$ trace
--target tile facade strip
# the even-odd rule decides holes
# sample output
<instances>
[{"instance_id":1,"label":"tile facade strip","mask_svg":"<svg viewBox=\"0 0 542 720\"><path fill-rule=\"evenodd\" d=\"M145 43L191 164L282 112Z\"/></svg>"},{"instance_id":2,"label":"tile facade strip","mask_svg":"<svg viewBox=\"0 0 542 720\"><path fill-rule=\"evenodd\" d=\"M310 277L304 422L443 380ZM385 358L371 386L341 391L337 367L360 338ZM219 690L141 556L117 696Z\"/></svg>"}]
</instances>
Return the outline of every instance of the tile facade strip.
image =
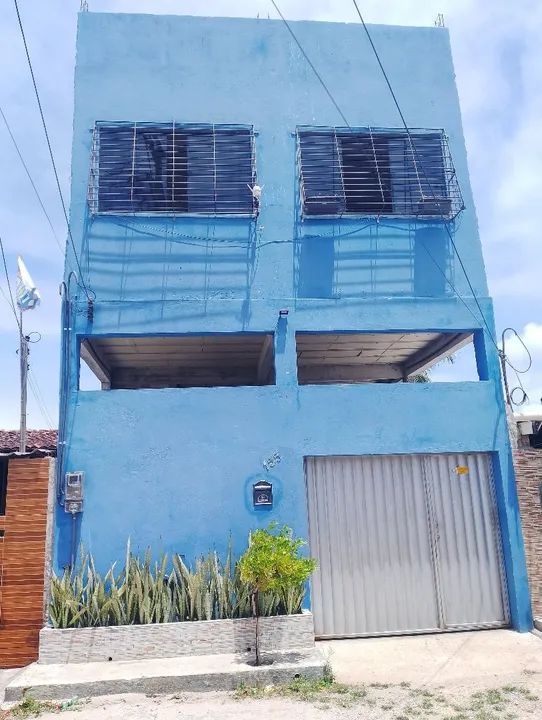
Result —
<instances>
[{"instance_id":1,"label":"tile facade strip","mask_svg":"<svg viewBox=\"0 0 542 720\"><path fill-rule=\"evenodd\" d=\"M163 658L187 655L243 654L254 651L255 629L254 619L194 621L172 623L74 629L61 629L43 628L40 633L40 645L39 662L46 664L122 661ZM305 611L297 615L269 617L260 618L260 640L262 653L281 652L314 648L314 630L312 613Z\"/></svg>"},{"instance_id":2,"label":"tile facade strip","mask_svg":"<svg viewBox=\"0 0 542 720\"><path fill-rule=\"evenodd\" d=\"M514 463L524 539L532 606L534 615L542 615L542 500L540 492L540 486L542 482L542 450L528 448L514 450Z\"/></svg>"}]
</instances>

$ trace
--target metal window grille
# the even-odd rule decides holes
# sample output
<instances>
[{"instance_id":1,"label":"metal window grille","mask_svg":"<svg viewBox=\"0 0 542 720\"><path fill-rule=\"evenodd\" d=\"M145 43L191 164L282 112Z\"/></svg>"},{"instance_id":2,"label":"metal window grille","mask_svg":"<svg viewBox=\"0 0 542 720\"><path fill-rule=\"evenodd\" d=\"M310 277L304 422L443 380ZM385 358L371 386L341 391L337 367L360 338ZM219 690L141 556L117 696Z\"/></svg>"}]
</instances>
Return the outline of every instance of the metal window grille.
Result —
<instances>
[{"instance_id":1,"label":"metal window grille","mask_svg":"<svg viewBox=\"0 0 542 720\"><path fill-rule=\"evenodd\" d=\"M446 135L440 130L412 130L409 135L404 131L392 129L299 128L297 132L297 149L303 215L307 216L328 217L342 215L365 216L384 216L452 219L465 207L450 152Z\"/></svg>"},{"instance_id":2,"label":"metal window grille","mask_svg":"<svg viewBox=\"0 0 542 720\"><path fill-rule=\"evenodd\" d=\"M90 211L95 214L235 215L254 216L258 208L251 189L256 182L254 131L252 126L228 125L200 125L169 123L98 122L94 127L88 197Z\"/></svg>"}]
</instances>

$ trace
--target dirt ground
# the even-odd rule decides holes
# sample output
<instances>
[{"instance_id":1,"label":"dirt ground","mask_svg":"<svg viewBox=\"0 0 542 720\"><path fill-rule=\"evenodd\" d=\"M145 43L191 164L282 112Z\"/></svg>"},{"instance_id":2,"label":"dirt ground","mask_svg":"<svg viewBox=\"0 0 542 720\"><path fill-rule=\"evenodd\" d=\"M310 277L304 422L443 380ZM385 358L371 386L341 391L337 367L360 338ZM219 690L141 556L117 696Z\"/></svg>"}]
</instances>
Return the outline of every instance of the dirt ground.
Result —
<instances>
[{"instance_id":1,"label":"dirt ground","mask_svg":"<svg viewBox=\"0 0 542 720\"><path fill-rule=\"evenodd\" d=\"M5 714L5 718L34 717L36 711L43 720L58 720L60 709L61 720L290 720L427 720L537 720L542 719L542 677L537 673L528 674L522 673L516 684L480 690L456 687L452 690L414 687L406 683L395 685L377 684L353 687L329 682L298 682L283 688L242 688L234 693L213 693L150 697L136 694L72 701L72 706L64 709L44 704L16 706Z\"/></svg>"},{"instance_id":2,"label":"dirt ground","mask_svg":"<svg viewBox=\"0 0 542 720\"><path fill-rule=\"evenodd\" d=\"M542 720L542 636L538 633L517 633L506 630L439 635L331 641L318 644L323 656L331 666L336 679L313 681L296 680L287 686L258 688L242 687L231 693L189 693L151 697L140 694L109 696L89 700L76 698L64 703L41 703L28 699L0 712L0 720L18 720L39 716L45 720L198 720ZM4 685L20 671L0 671L0 696Z\"/></svg>"}]
</instances>

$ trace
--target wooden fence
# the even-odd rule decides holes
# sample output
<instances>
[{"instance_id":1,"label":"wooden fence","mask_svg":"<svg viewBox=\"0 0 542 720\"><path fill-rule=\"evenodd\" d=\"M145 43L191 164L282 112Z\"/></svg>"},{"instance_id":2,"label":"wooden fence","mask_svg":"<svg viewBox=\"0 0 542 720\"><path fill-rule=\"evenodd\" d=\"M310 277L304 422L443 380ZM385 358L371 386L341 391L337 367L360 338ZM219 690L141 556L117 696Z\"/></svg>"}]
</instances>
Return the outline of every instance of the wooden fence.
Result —
<instances>
[{"instance_id":1,"label":"wooden fence","mask_svg":"<svg viewBox=\"0 0 542 720\"><path fill-rule=\"evenodd\" d=\"M50 467L52 460L48 458L10 458L8 462L5 516L0 516L0 668L20 667L38 659L39 631L44 623L44 599Z\"/></svg>"}]
</instances>

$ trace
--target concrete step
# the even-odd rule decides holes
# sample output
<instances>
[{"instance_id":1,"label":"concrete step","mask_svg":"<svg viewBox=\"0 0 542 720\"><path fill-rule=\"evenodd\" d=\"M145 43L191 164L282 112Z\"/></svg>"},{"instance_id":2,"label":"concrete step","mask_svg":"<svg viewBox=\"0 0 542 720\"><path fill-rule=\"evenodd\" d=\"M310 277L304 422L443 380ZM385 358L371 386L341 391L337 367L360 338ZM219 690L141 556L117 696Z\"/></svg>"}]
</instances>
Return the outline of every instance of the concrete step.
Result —
<instances>
[{"instance_id":1,"label":"concrete step","mask_svg":"<svg viewBox=\"0 0 542 720\"><path fill-rule=\"evenodd\" d=\"M166 694L187 691L201 692L205 691L234 690L242 684L251 685L287 683L296 677L321 678L324 673L325 660L318 650L308 652L277 654L265 659L270 662L257 667L248 663L253 659L236 655L207 655L133 661L101 662L70 664L44 664L34 663L23 670L5 688L5 702L18 701L26 695L42 700L52 699L59 700L75 697L87 697L125 693Z\"/></svg>"}]
</instances>

